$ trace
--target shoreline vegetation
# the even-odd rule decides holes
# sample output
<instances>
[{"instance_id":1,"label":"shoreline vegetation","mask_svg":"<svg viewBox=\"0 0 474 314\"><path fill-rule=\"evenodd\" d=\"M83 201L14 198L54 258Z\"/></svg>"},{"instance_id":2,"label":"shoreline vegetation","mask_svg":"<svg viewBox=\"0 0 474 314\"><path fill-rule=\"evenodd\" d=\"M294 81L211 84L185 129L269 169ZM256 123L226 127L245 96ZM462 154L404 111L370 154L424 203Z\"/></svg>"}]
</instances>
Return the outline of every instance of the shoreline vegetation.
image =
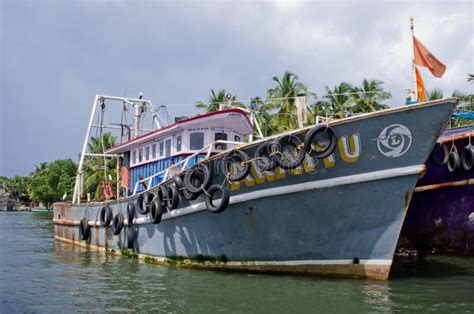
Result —
<instances>
[{"instance_id":1,"label":"shoreline vegetation","mask_svg":"<svg viewBox=\"0 0 474 314\"><path fill-rule=\"evenodd\" d=\"M384 90L382 81L364 79L359 86L344 82L331 88L325 85L325 96L319 97L313 92L309 91L307 85L299 81L298 76L293 73L286 71L281 78L273 77L274 87L267 90L266 101L259 97L252 98L248 107L239 101L235 95L224 89L216 91L211 88L211 95L208 102L197 101L195 107L206 112L218 111L220 104L224 104L249 109L254 111L264 137L290 130L298 127L297 108L296 103L299 97L304 97L313 103L306 103L307 115L306 124L315 123L316 115L331 119L338 119L357 114L376 111L390 107L383 102L391 98L391 93ZM42 162L35 166L35 170L27 176L15 176L8 178L0 175L0 185L4 186L8 197L25 206L32 206L36 204L42 207L50 208L54 202L70 200L73 193L76 171L78 166L72 159L61 159L48 163ZM102 188L99 182L105 180L115 181L116 174L117 160L113 159L107 162L104 168L102 160L87 158L84 165L84 191L90 195L95 200L102 200ZM116 144L117 140L111 133L104 133L100 136L91 138L88 148L91 153L100 153ZM466 94L456 90L451 95L459 98L460 104L465 104L472 107L474 99L474 94ZM434 100L443 98L443 92L436 88L427 92L427 100ZM473 124L472 122L461 119L452 118L450 127L454 127ZM467 81L474 83L474 74L468 74Z\"/></svg>"}]
</instances>

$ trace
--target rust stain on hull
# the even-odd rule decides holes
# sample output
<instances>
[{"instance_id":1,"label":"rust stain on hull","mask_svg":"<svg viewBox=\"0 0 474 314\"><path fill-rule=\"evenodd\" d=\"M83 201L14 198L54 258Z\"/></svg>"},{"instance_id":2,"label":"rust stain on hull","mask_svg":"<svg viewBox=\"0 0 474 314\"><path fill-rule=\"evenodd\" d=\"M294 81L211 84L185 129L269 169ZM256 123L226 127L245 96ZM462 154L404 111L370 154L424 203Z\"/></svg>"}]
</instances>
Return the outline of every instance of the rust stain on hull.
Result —
<instances>
[{"instance_id":1,"label":"rust stain on hull","mask_svg":"<svg viewBox=\"0 0 474 314\"><path fill-rule=\"evenodd\" d=\"M445 188L461 186L474 185L474 179L467 179L463 180L452 182L441 183L429 185L418 187L415 188L415 192L420 192L438 189Z\"/></svg>"}]
</instances>

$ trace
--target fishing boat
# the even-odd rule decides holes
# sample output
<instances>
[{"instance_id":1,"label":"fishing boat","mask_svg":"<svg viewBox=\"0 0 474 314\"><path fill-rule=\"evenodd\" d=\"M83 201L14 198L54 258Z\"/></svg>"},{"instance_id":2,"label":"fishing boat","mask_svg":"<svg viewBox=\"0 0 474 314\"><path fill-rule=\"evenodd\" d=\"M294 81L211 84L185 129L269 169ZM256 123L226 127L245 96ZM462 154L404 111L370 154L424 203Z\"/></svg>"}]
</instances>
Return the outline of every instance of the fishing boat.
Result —
<instances>
[{"instance_id":1,"label":"fishing boat","mask_svg":"<svg viewBox=\"0 0 474 314\"><path fill-rule=\"evenodd\" d=\"M426 164L427 169L426 173L418 182L403 228L398 250L402 252L414 252L418 254L437 253L451 253L474 254L474 125L447 129L439 139L435 148Z\"/></svg>"},{"instance_id":2,"label":"fishing boat","mask_svg":"<svg viewBox=\"0 0 474 314\"><path fill-rule=\"evenodd\" d=\"M270 137L262 137L254 110L222 106L219 110L163 125L150 100L100 95L96 95L81 155L72 202L54 203L55 239L116 254L134 255L157 264L257 272L292 272L334 276L388 279L398 238L417 180L425 171L424 164L455 107L456 99L452 98L389 109L306 126ZM83 163L86 158L109 158L117 160L117 180L104 185L104 201L85 201ZM92 130L108 128L119 128L126 140L100 154L87 151ZM134 125L105 123L104 116L117 101L124 112L134 108ZM154 126L147 130L141 130L147 114L152 114Z\"/></svg>"}]
</instances>

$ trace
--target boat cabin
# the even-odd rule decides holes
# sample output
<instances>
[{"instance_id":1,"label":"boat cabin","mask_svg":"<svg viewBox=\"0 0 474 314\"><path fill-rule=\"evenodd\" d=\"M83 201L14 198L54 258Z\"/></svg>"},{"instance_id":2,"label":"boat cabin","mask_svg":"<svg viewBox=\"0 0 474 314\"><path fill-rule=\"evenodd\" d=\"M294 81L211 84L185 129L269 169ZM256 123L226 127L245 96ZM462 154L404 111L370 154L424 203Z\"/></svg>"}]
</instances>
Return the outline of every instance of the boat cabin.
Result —
<instances>
[{"instance_id":1,"label":"boat cabin","mask_svg":"<svg viewBox=\"0 0 474 314\"><path fill-rule=\"evenodd\" d=\"M122 175L122 181L128 188L128 196L159 184L165 176L165 170L181 162L191 155L196 156L188 161L188 165L192 165L198 160L206 157L206 155L215 154L230 149L236 144L243 142L245 136L253 133L253 127L245 111L238 109L228 109L213 112L178 121L174 123L135 138L106 150L106 154L123 154L124 160Z\"/></svg>"}]
</instances>

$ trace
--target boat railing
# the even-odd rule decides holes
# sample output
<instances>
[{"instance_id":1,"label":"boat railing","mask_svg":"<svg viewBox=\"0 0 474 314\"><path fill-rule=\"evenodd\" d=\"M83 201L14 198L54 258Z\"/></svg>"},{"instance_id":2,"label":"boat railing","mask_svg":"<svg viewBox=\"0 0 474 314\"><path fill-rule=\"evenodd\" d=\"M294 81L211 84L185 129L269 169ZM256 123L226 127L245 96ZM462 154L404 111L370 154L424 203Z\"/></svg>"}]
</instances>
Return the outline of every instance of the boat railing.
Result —
<instances>
[{"instance_id":1,"label":"boat railing","mask_svg":"<svg viewBox=\"0 0 474 314\"><path fill-rule=\"evenodd\" d=\"M132 195L135 195L138 191L140 184L145 184L145 191L149 190L170 178L174 173L172 170L179 172L183 171L187 169L191 160L205 152L205 159L210 157L213 151L213 148L218 144L227 144L238 145L245 144L242 142L230 141L222 140L218 140L211 143L179 162L171 166L148 177L139 180L135 183ZM163 178L157 183L159 184L153 185L153 180L163 174Z\"/></svg>"}]
</instances>

